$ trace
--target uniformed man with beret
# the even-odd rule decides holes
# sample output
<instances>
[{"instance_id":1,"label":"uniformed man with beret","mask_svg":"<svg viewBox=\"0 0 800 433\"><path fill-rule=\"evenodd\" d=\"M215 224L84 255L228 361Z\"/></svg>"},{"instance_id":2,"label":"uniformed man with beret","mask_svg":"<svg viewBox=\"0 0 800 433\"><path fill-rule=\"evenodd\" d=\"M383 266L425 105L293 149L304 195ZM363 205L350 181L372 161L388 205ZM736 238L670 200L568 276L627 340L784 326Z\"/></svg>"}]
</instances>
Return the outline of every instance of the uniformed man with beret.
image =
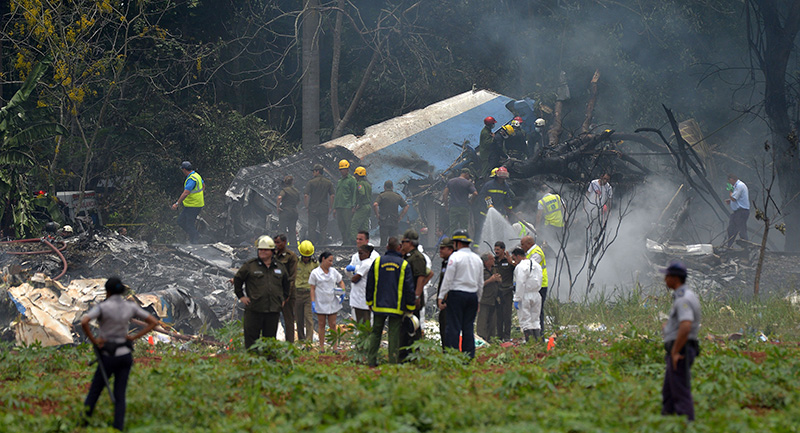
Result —
<instances>
[{"instance_id":1,"label":"uniformed man with beret","mask_svg":"<svg viewBox=\"0 0 800 433\"><path fill-rule=\"evenodd\" d=\"M694 409L690 383L691 375L690 370L695 358L699 355L698 333L701 317L701 309L697 295L685 284L687 273L686 267L680 261L672 261L667 268L661 270L665 275L664 280L667 287L672 290L673 303L666 323L663 328L663 337L666 353L665 357L666 363L665 377L662 390L662 414L667 415L672 414L685 415L689 421L694 421Z\"/></svg>"},{"instance_id":2,"label":"uniformed man with beret","mask_svg":"<svg viewBox=\"0 0 800 433\"><path fill-rule=\"evenodd\" d=\"M276 247L273 239L268 236L261 236L256 243L258 257L248 261L239 269L234 277L234 288L236 296L245 307L243 319L244 340L245 348L249 348L259 337L272 338L276 337L280 314L283 306L290 293L289 273L284 265L274 256Z\"/></svg>"}]
</instances>

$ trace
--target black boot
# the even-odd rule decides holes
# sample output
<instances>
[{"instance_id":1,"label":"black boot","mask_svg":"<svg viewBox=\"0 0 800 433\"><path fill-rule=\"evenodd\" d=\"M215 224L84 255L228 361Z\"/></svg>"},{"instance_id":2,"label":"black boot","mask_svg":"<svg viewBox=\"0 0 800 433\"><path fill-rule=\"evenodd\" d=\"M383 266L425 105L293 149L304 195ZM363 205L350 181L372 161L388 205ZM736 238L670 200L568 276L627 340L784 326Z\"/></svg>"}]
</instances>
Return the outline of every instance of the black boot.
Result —
<instances>
[{"instance_id":1,"label":"black boot","mask_svg":"<svg viewBox=\"0 0 800 433\"><path fill-rule=\"evenodd\" d=\"M540 329L535 329L533 330L532 331L532 335L534 339L536 342L540 342L542 339L542 330Z\"/></svg>"}]
</instances>

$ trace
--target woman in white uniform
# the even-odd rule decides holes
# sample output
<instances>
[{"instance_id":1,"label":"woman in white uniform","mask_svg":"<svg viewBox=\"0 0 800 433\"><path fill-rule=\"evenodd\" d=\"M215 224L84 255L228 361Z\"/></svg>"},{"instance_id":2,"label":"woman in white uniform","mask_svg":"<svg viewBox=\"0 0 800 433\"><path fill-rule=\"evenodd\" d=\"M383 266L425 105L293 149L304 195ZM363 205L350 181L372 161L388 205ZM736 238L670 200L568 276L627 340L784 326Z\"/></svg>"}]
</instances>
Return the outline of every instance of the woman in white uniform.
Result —
<instances>
[{"instance_id":1,"label":"woman in white uniform","mask_svg":"<svg viewBox=\"0 0 800 433\"><path fill-rule=\"evenodd\" d=\"M336 326L337 313L341 308L341 302L340 298L336 296L336 286L339 285L343 297L345 287L342 276L337 270L332 267L333 263L333 257L331 253L327 251L320 254L319 267L311 272L308 282L310 286L310 292L312 304L312 309L318 316L318 332L319 336L320 352L324 351L325 334L326 324L332 329ZM334 342L333 350L338 351L338 342Z\"/></svg>"}]
</instances>

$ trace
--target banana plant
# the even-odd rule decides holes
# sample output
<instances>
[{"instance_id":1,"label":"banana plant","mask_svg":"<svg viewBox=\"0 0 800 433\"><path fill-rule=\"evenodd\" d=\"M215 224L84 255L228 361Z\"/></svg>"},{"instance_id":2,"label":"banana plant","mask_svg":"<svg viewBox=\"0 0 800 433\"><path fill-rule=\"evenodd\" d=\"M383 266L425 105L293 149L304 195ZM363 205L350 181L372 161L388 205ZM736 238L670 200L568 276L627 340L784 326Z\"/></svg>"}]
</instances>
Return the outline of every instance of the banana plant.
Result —
<instances>
[{"instance_id":1,"label":"banana plant","mask_svg":"<svg viewBox=\"0 0 800 433\"><path fill-rule=\"evenodd\" d=\"M34 67L19 90L15 93L6 105L0 109L0 174L0 196L5 204L0 210L0 226L3 230L12 229L14 236L20 238L32 235L38 231L40 225L32 215L34 209L33 196L28 193L28 176L37 161L31 151L33 142L61 135L67 135L67 130L60 124L50 121L50 110L45 107L36 107L32 102L31 98L37 84L47 70L51 62L50 58L45 58Z\"/></svg>"}]
</instances>

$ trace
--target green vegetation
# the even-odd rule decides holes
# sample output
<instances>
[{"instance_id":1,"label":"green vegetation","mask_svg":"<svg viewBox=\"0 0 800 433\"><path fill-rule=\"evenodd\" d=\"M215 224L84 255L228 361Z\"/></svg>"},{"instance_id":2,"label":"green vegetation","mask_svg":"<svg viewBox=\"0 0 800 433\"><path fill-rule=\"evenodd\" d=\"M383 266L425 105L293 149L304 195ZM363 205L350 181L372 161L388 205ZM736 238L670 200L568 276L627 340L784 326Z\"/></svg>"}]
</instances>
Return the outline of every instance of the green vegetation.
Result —
<instances>
[{"instance_id":1,"label":"green vegetation","mask_svg":"<svg viewBox=\"0 0 800 433\"><path fill-rule=\"evenodd\" d=\"M419 358L412 364L371 369L358 362L358 329L342 337L356 344L349 353L323 355L300 344L293 346L277 341L260 341L253 356L242 352L239 323L231 323L216 334L218 340L233 341L232 349L219 351L201 346L137 345L136 361L128 394L128 431L186 432L283 431L373 432L378 431L460 431L647 432L684 431L687 425L681 418L660 416L660 388L663 377L663 352L658 336L661 327L656 314L666 311L670 296L664 291L654 297L629 297L590 305L554 304L566 327L552 352L543 344L506 348L496 345L479 350L476 361L467 364L460 354L442 354L434 341L418 342ZM689 431L795 431L799 417L800 359L797 309L779 298L756 303L727 305L711 301L705 302L702 353L693 370L693 384L698 418ZM79 412L94 368L86 365L93 355L86 345L62 348L0 347L0 418L4 431L105 431L113 415L107 396L103 395L88 428L79 427ZM740 340L710 339L743 330ZM759 337L770 326L768 343Z\"/></svg>"}]
</instances>

